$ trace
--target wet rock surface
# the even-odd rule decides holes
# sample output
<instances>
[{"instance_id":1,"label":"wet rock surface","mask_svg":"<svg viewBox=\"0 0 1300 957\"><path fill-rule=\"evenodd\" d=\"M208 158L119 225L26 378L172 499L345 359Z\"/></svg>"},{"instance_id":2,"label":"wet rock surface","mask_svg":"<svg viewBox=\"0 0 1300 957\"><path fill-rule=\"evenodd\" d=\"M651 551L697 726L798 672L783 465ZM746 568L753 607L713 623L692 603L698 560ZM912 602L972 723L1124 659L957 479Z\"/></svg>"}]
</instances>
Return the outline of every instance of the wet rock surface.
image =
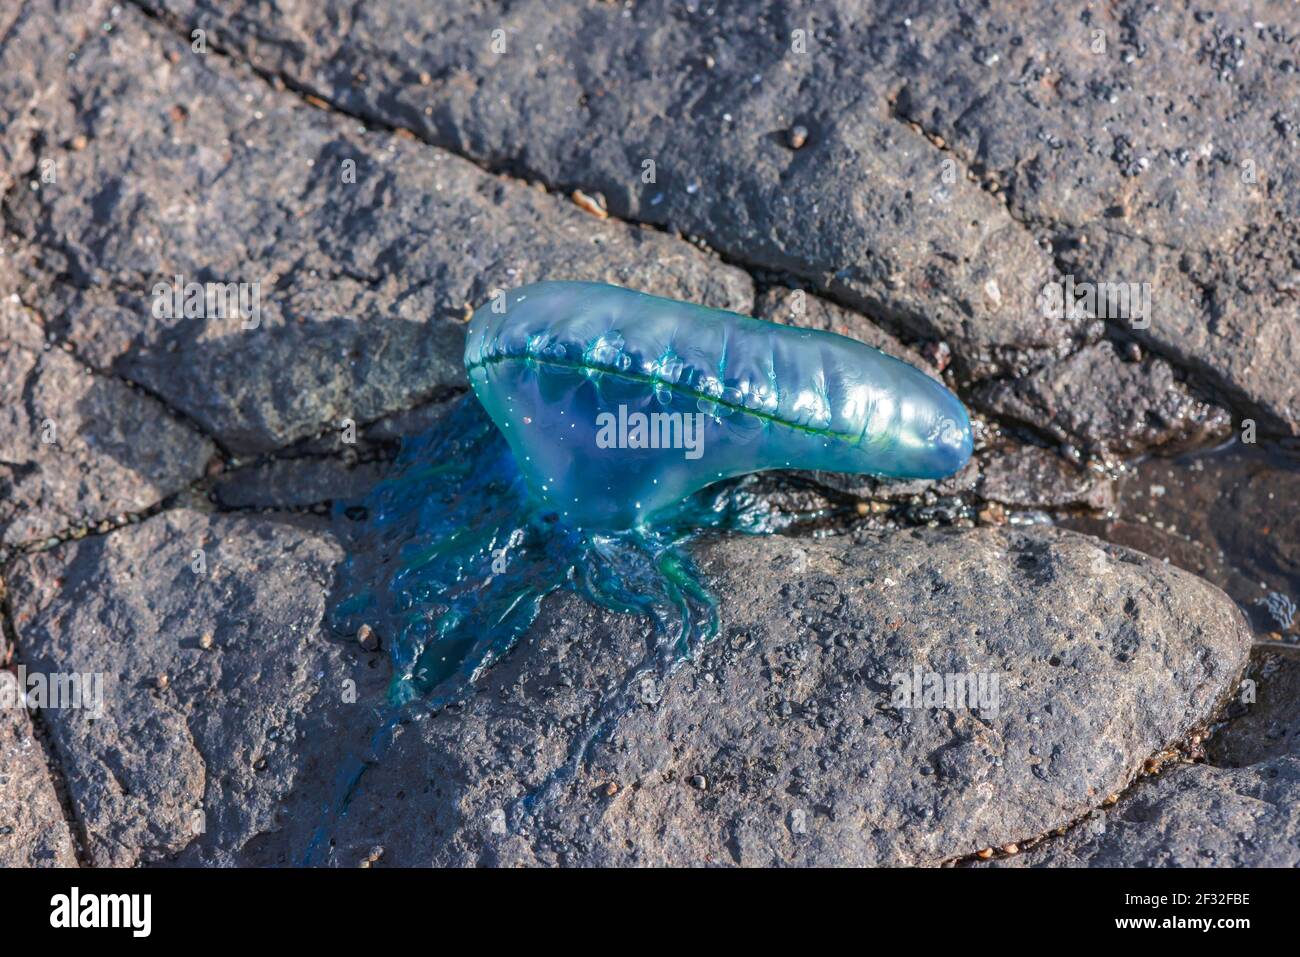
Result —
<instances>
[{"instance_id":1,"label":"wet rock surface","mask_svg":"<svg viewBox=\"0 0 1300 957\"><path fill-rule=\"evenodd\" d=\"M1296 703L1300 682L1300 658L1294 648L1255 647L1244 681L1229 704L1223 724L1196 754L1199 763L1187 763L1186 756L1146 777L1104 809L1095 810L1063 834L1049 836L1023 854L998 858L991 866L1070 867L1294 867L1300 864L1300 742Z\"/></svg>"},{"instance_id":2,"label":"wet rock surface","mask_svg":"<svg viewBox=\"0 0 1300 957\"><path fill-rule=\"evenodd\" d=\"M382 477L389 463L384 460L350 463L337 458L315 457L279 459L239 470L224 476L215 483L212 496L220 506L231 509L252 508L303 508L337 500L357 498Z\"/></svg>"},{"instance_id":3,"label":"wet rock surface","mask_svg":"<svg viewBox=\"0 0 1300 957\"><path fill-rule=\"evenodd\" d=\"M1158 447L1165 453L1212 444L1227 437L1232 422L1225 410L1195 397L1174 375L1171 366L1161 359L1120 357L1120 347L1108 341L1085 347L1067 359L1017 380L990 382L976 391L976 401L1003 419L1043 429L1048 437L1095 455L1114 453L1129 455Z\"/></svg>"},{"instance_id":4,"label":"wet rock surface","mask_svg":"<svg viewBox=\"0 0 1300 957\"><path fill-rule=\"evenodd\" d=\"M1296 431L1297 230L1295 23L1290 9L1260 2L1202 17L1182 8L989 5L746 6L517 4L504 11L470 5L23 0L0 13L0 654L11 669L104 674L108 712L0 710L0 864L299 864L323 820L329 864L939 864L1016 842L1026 850L993 864L1296 864L1295 643L1299 637L1295 457L1275 436ZM389 651L331 635L325 625L342 547L324 512L380 478L403 436L423 431L463 389L463 320L497 290L542 278L596 279L855 337L945 380L975 413L977 453L966 470L939 483L773 472L752 479L753 493L796 520L781 537L710 540L696 554L723 601L721 635L670 676L639 674L650 626L561 594L467 703L406 724L341 821L327 822L341 766L366 751L382 719ZM997 709L896 705L894 678L913 670L998 678ZM1151 312L1049 317L1043 283L1150 282ZM250 308L222 314L205 284L229 284ZM1276 651L1258 651L1240 688L1251 633ZM185 283L205 285L188 316Z\"/></svg>"},{"instance_id":5,"label":"wet rock surface","mask_svg":"<svg viewBox=\"0 0 1300 957\"><path fill-rule=\"evenodd\" d=\"M572 596L551 600L525 645L489 673L468 705L408 726L386 759L369 772L335 839L334 861L349 865L374 844L386 845L385 862L397 864L925 864L1024 838L1073 819L1128 782L1149 754L1190 734L1233 686L1250 641L1239 614L1217 590L1145 556L1055 530L986 530L974 532L911 531L826 542L738 538L702 546L696 554L723 597L724 632L691 664L665 680L633 677L646 648L646 623L597 611ZM900 707L897 676L916 671L983 675L986 708ZM1089 692L1098 680L1110 689L1105 702Z\"/></svg>"},{"instance_id":6,"label":"wet rock surface","mask_svg":"<svg viewBox=\"0 0 1300 957\"><path fill-rule=\"evenodd\" d=\"M1080 506L1105 511L1114 504L1112 484L1104 475L1081 468L1049 450L1031 445L1018 445L989 456L980 476L979 493L986 500L1006 505L1052 507Z\"/></svg>"},{"instance_id":7,"label":"wet rock surface","mask_svg":"<svg viewBox=\"0 0 1300 957\"><path fill-rule=\"evenodd\" d=\"M1216 584L1240 604L1261 640L1300 641L1300 615L1295 612L1300 593L1300 532L1293 503L1300 492L1300 462L1293 453L1238 444L1218 451L1173 459L1151 458L1135 465L1117 483L1115 513L1108 517L1082 516L1066 520L1074 528L1163 557Z\"/></svg>"},{"instance_id":8,"label":"wet rock surface","mask_svg":"<svg viewBox=\"0 0 1300 957\"><path fill-rule=\"evenodd\" d=\"M1300 716L1293 705L1300 691L1300 656L1295 648L1284 646L1257 645L1253 650L1246 676L1225 715L1223 729L1208 741L1205 749L1209 762L1222 767L1242 768L1289 755L1300 754Z\"/></svg>"}]
</instances>

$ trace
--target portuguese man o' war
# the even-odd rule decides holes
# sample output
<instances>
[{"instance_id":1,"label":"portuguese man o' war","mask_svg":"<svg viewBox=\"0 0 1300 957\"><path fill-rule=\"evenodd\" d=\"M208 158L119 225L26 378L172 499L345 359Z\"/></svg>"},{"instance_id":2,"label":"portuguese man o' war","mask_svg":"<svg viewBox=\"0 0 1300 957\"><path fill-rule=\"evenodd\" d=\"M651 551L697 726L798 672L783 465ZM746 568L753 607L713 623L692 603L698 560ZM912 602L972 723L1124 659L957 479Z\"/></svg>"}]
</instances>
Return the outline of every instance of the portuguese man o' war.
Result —
<instances>
[{"instance_id":1,"label":"portuguese man o' war","mask_svg":"<svg viewBox=\"0 0 1300 957\"><path fill-rule=\"evenodd\" d=\"M972 437L967 411L951 392L913 367L860 342L830 332L787 326L597 283L547 282L526 286L478 310L471 321L464 359L475 394L508 441L531 494L553 506L563 520L583 527L622 528L650 524L692 493L724 478L777 468L863 473L892 478L934 479L956 473L971 455Z\"/></svg>"},{"instance_id":2,"label":"portuguese man o' war","mask_svg":"<svg viewBox=\"0 0 1300 957\"><path fill-rule=\"evenodd\" d=\"M677 662L718 629L717 606L683 545L707 528L767 534L787 521L735 478L768 469L818 469L900 478L939 478L960 469L972 453L968 413L952 392L918 370L857 341L826 332L786 326L596 283L546 282L522 287L480 307L470 322L464 359L474 395L462 398L428 434L406 441L391 475L345 513L366 518L341 578L347 597L335 608L336 627L349 633L366 623L386 641L396 666L394 701L422 701L435 708L467 692L481 671L506 652L533 622L544 596L561 587L573 588L604 608L649 616L662 636L658 664Z\"/></svg>"},{"instance_id":3,"label":"portuguese man o' war","mask_svg":"<svg viewBox=\"0 0 1300 957\"><path fill-rule=\"evenodd\" d=\"M645 677L671 669L720 628L717 605L684 546L708 529L765 535L798 520L754 493L755 471L813 468L899 478L939 478L961 469L973 450L969 418L961 402L935 379L862 343L829 333L785 326L596 283L550 282L526 286L480 307L470 322L464 361L474 393L453 402L429 432L405 439L392 471L360 501L337 505L350 552L338 575L342 597L332 611L336 631L354 635L364 624L380 637L395 665L390 697L368 756L354 756L339 770L338 795L306 854L310 863L326 852L332 819L345 811L366 767L381 760L401 723L466 697L483 670L506 653L533 623L547 594L564 587L611 611L644 615L658 635L591 722L596 734L632 702L632 691ZM581 760L586 738L566 766L565 775Z\"/></svg>"}]
</instances>

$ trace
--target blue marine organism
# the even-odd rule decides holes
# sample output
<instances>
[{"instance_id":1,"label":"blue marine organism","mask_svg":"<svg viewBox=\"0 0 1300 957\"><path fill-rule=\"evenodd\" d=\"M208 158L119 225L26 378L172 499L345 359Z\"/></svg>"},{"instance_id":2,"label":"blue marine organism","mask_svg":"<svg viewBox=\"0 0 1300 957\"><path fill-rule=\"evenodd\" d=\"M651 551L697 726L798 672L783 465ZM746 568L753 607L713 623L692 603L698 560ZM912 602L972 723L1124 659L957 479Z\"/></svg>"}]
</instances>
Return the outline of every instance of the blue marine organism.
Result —
<instances>
[{"instance_id":1,"label":"blue marine organism","mask_svg":"<svg viewBox=\"0 0 1300 957\"><path fill-rule=\"evenodd\" d=\"M687 496L725 478L777 468L862 473L891 478L938 479L958 471L970 457L973 437L965 406L943 385L913 367L860 342L828 332L783 325L597 283L547 282L521 287L480 308L471 319L464 360L474 392L509 443L531 498L549 505L564 523L586 528L652 527Z\"/></svg>"},{"instance_id":2,"label":"blue marine organism","mask_svg":"<svg viewBox=\"0 0 1300 957\"><path fill-rule=\"evenodd\" d=\"M456 401L428 432L406 439L392 471L361 500L335 506L350 548L338 575L341 598L332 609L334 628L341 634L354 635L364 623L380 635L397 669L391 696L398 704L419 699L434 708L457 698L530 627L546 594L567 587L610 611L644 614L664 638L656 654L669 661L679 659L719 627L716 606L683 545L709 528L757 535L775 531L799 516L781 515L751 491L744 479L690 496L652 527L617 530L584 529L561 522L548 507L531 500L508 445L472 394Z\"/></svg>"},{"instance_id":3,"label":"blue marine organism","mask_svg":"<svg viewBox=\"0 0 1300 957\"><path fill-rule=\"evenodd\" d=\"M1263 607L1276 624L1284 631L1291 629L1297 610L1295 603L1287 595L1274 591L1256 600L1255 605Z\"/></svg>"},{"instance_id":4,"label":"blue marine organism","mask_svg":"<svg viewBox=\"0 0 1300 957\"><path fill-rule=\"evenodd\" d=\"M570 587L610 610L644 614L664 637L658 649L665 661L680 660L719 627L716 604L683 546L707 529L766 534L791 521L751 493L749 473L780 468L860 472L893 477L938 478L963 467L972 449L970 423L962 403L936 380L857 341L824 332L784 326L599 284L553 281L524 287L478 309L469 328L465 360L474 394L459 401L427 434L406 440L392 474L342 514L364 518L339 580L346 596L335 608L335 625L350 634L366 623L380 635L393 655L397 675L392 696L399 702L421 699L436 707L462 693L530 627L547 593Z\"/></svg>"},{"instance_id":5,"label":"blue marine organism","mask_svg":"<svg viewBox=\"0 0 1300 957\"><path fill-rule=\"evenodd\" d=\"M326 852L330 826L346 808L366 769L381 760L413 708L436 709L470 694L477 678L530 628L547 594L566 587L608 611L645 616L658 634L592 722L600 728L638 699L636 692L684 659L720 628L717 605L685 546L709 530L768 535L804 518L782 512L754 493L755 472L780 468L859 472L891 477L938 478L963 467L973 447L969 419L961 403L937 381L863 344L833 334L783 326L599 284L560 282L526 286L479 309L470 324L465 361L474 393L455 401L427 433L406 438L392 471L360 501L337 503L336 512L350 554L340 569L333 624L344 635L369 625L388 649L396 666L389 705L369 754L354 756L339 769L338 794L307 853L309 862Z\"/></svg>"}]
</instances>

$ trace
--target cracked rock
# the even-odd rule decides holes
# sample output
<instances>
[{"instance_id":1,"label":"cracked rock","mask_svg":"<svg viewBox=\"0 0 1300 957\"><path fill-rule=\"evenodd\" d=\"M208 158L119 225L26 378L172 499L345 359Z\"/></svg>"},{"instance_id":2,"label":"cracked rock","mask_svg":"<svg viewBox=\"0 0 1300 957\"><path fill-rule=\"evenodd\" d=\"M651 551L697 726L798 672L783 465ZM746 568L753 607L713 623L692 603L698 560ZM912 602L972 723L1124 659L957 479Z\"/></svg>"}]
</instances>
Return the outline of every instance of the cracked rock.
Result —
<instances>
[{"instance_id":1,"label":"cracked rock","mask_svg":"<svg viewBox=\"0 0 1300 957\"><path fill-rule=\"evenodd\" d=\"M72 837L50 777L45 750L37 740L25 709L13 707L0 707L0 867L73 867L77 864Z\"/></svg>"},{"instance_id":2,"label":"cracked rock","mask_svg":"<svg viewBox=\"0 0 1300 957\"><path fill-rule=\"evenodd\" d=\"M330 864L935 864L1017 843L1016 864L1294 864L1300 860L1294 679L1285 655L1255 655L1257 702L1235 693L1251 634L1239 610L1179 564L1222 584L1259 624L1261 606L1293 635L1295 469L1266 455L1204 456L1167 495L1163 462L1121 474L1118 512L1092 522L1163 557L1040 526L1010 510L1117 507L1109 477L1071 463L1076 448L1109 459L1216 443L1228 431L1228 406L1264 432L1300 431L1300 132L1293 33L1257 0L1208 18L1124 0L1103 9L992 0L974 16L959 2L746 5L744 11L646 0L635 5L29 0L0 11L0 554L18 643L28 669L103 674L107 710L95 721L76 710L0 711L0 864L298 864L324 822ZM357 494L381 473L397 439L427 426L464 389L463 327L470 311L498 290L543 278L594 279L858 337L962 388L980 417L978 456L938 484L772 473L749 481L780 512L815 514L802 537L706 538L695 554L720 599L722 634L667 676L637 670L650 638L648 622L554 595L521 645L484 675L465 704L398 725L398 738L352 798L352 814L328 822L346 766L364 753L383 718L387 635L334 642L326 633L340 545L323 521L286 512ZM1081 318L1049 318L1041 300L1046 280L1150 285L1150 323L1096 309ZM1182 763L1132 783L1151 757L1192 742L1215 720L1206 765ZM210 491L216 508L282 510L276 518L176 508L177 491ZM925 701L924 679L974 680L976 699ZM987 527L873 531L887 519ZM920 702L899 701L903 683L923 679ZM190 47L190 29L207 30L207 52Z\"/></svg>"},{"instance_id":3,"label":"cracked rock","mask_svg":"<svg viewBox=\"0 0 1300 957\"><path fill-rule=\"evenodd\" d=\"M950 341L961 365L980 375L1003 367L1018 354L1052 355L1067 349L1079 328L1043 317L1036 304L1037 291L1052 272L1051 257L997 198L970 181L954 159L893 114L895 75L876 64L902 41L885 22L902 18L889 9L847 11L829 3L808 10L770 1L732 12L690 10L668 0L575 8L534 0L503 10L451 3L434 9L412 0L376 7L283 0L269 6L195 0L148 2L172 24L210 28L223 47L357 115L378 118L496 169L520 171L561 191L601 192L614 216L678 229L747 264L797 275L916 336ZM808 131L803 149L790 150L785 132L795 121Z\"/></svg>"},{"instance_id":4,"label":"cracked rock","mask_svg":"<svg viewBox=\"0 0 1300 957\"><path fill-rule=\"evenodd\" d=\"M1296 867L1300 862L1300 759L1294 753L1240 769L1182 764L1138 785L1091 827L1078 828L1025 854L997 862L1003 866L1130 867Z\"/></svg>"},{"instance_id":5,"label":"cracked rock","mask_svg":"<svg viewBox=\"0 0 1300 957\"><path fill-rule=\"evenodd\" d=\"M1094 813L1087 823L1046 841L1023 856L995 862L1011 866L1196 867L1295 867L1300 865L1300 730L1295 707L1300 681L1300 659L1294 649L1255 648L1246 680L1233 698L1226 722L1204 746L1211 764L1182 764L1140 781L1113 806Z\"/></svg>"},{"instance_id":6,"label":"cracked rock","mask_svg":"<svg viewBox=\"0 0 1300 957\"><path fill-rule=\"evenodd\" d=\"M175 420L160 403L113 378L92 373L72 356L57 348L46 348L32 313L9 300L0 303L0 543L11 545L30 542L147 509L202 475L216 451L213 445L189 427Z\"/></svg>"},{"instance_id":7,"label":"cracked rock","mask_svg":"<svg viewBox=\"0 0 1300 957\"><path fill-rule=\"evenodd\" d=\"M898 112L943 140L961 161L1001 188L1016 219L1048 228L1063 225L1061 269L1080 282L1149 282L1152 308L1148 326L1107 317L1183 366L1194 369L1239 404L1293 435L1300 429L1300 342L1294 334L1300 315L1295 277L1300 265L1300 233L1292 213L1300 204L1299 131L1292 106L1300 100L1292 12L1260 0L1217 6L1213 18L1192 17L1186 7L1133 2L1083 9L1061 0L1026 7L1012 2L992 3L976 17L951 15L940 7L912 19L907 43L885 43L880 67L906 78L897 102ZM1239 52L1226 62L1218 53L1226 42Z\"/></svg>"},{"instance_id":8,"label":"cracked rock","mask_svg":"<svg viewBox=\"0 0 1300 957\"><path fill-rule=\"evenodd\" d=\"M1035 446L1012 444L995 450L981 457L981 470L977 493L983 499L1006 505L1036 508L1056 508L1076 506L1105 511L1114 505L1113 485L1105 476L1094 471L1078 467L1052 451Z\"/></svg>"},{"instance_id":9,"label":"cracked rock","mask_svg":"<svg viewBox=\"0 0 1300 957\"><path fill-rule=\"evenodd\" d=\"M141 384L195 421L235 455L270 452L350 419L364 423L418 404L441 390L463 386L463 325L471 310L500 290L547 277L600 280L749 313L753 295L751 277L670 236L588 216L568 201L484 171L451 154L313 106L215 52L205 54L129 5L112 17L113 29L88 38L72 61L49 79L57 90L34 108L26 123L60 171L56 181L9 193L4 206L9 230L20 243L20 294L41 298L55 337L72 342L88 362ZM54 130L78 129L86 142L66 143ZM0 46L0 62L20 54Z\"/></svg>"},{"instance_id":10,"label":"cracked rock","mask_svg":"<svg viewBox=\"0 0 1300 957\"><path fill-rule=\"evenodd\" d=\"M753 314L758 318L789 325L796 325L834 333L861 341L885 353L910 364L933 378L940 379L938 374L931 363L918 352L860 314L802 290L782 288L772 288L757 296Z\"/></svg>"},{"instance_id":11,"label":"cracked rock","mask_svg":"<svg viewBox=\"0 0 1300 957\"><path fill-rule=\"evenodd\" d=\"M988 383L976 390L976 401L991 413L1038 428L1059 442L1072 444L1090 453L1132 455L1158 448L1166 452L1213 444L1225 438L1232 424L1226 410L1196 398L1176 377L1167 361L1149 357L1137 362L1125 362L1108 341L1088 346L1062 361L1019 378Z\"/></svg>"},{"instance_id":12,"label":"cracked rock","mask_svg":"<svg viewBox=\"0 0 1300 957\"><path fill-rule=\"evenodd\" d=\"M382 477L387 467L384 461L363 462L350 465L337 458L295 458L278 460L228 473L216 483L213 492L216 501L224 508L252 508L256 507L301 508L329 501L359 497Z\"/></svg>"},{"instance_id":13,"label":"cracked rock","mask_svg":"<svg viewBox=\"0 0 1300 957\"><path fill-rule=\"evenodd\" d=\"M260 837L280 827L281 802L307 761L329 759L330 742L382 694L339 643L328 640L322 623L340 549L331 536L310 527L251 517L212 516L174 509L130 527L18 559L11 582L14 623L28 668L51 672L103 673L104 717L92 722L84 711L50 710L44 715L62 762L73 807L87 830L89 859L96 865L126 866L168 860L192 864L230 864ZM356 703L347 702L348 681L357 681ZM195 573L198 550L203 552L203 571Z\"/></svg>"},{"instance_id":14,"label":"cracked rock","mask_svg":"<svg viewBox=\"0 0 1300 957\"><path fill-rule=\"evenodd\" d=\"M956 0L926 6L882 2L863 5L758 3L735 12L683 8L669 0L573 10L537 0L502 11L461 2L430 10L415 0L362 9L345 2L146 0L173 24L206 26L232 51L355 113L382 119L496 168L521 169L553 186L602 191L616 216L672 226L701 237L733 259L792 273L918 335L950 342L958 365L977 377L1044 364L1084 338L1083 324L1046 320L1035 298L1058 270L1080 282L1149 283L1150 323L1137 329L1123 316L1102 315L1205 379L1243 409L1294 435L1300 427L1300 347L1293 332L1300 320L1300 232L1285 212L1300 206L1300 124L1287 106L1300 100L1293 33L1275 5L1252 0L1202 22L1183 7L1132 2L1081 10L1067 0L1025 5L999 0L971 14ZM809 131L807 146L790 151L784 131L796 123ZM654 161L655 181L644 180L645 161ZM500 29L503 49L483 40Z\"/></svg>"},{"instance_id":15,"label":"cracked rock","mask_svg":"<svg viewBox=\"0 0 1300 957\"><path fill-rule=\"evenodd\" d=\"M701 546L696 554L722 601L723 634L646 695L634 666L644 652L645 621L599 611L569 594L550 599L526 642L486 674L470 702L407 727L383 762L371 769L335 835L334 862L346 864L383 836L393 864L930 864L1047 830L1079 817L1129 781L1150 755L1205 723L1244 668L1250 635L1234 605L1210 585L1144 556L1071 533L1042 529L956 532L922 530L862 536L859 542L733 538ZM999 679L997 710L906 706L894 693L916 670ZM613 690L631 681L630 703L619 706Z\"/></svg>"}]
</instances>

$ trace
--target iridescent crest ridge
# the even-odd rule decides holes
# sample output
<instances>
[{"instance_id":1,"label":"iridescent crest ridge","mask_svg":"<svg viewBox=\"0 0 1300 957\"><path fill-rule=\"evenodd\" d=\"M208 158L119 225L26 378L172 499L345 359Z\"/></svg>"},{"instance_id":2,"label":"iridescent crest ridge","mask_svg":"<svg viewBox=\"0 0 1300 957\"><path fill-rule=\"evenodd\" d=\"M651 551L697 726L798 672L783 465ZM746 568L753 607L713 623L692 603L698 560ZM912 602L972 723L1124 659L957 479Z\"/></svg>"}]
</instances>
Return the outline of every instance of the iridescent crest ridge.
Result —
<instances>
[{"instance_id":1,"label":"iridescent crest ridge","mask_svg":"<svg viewBox=\"0 0 1300 957\"><path fill-rule=\"evenodd\" d=\"M625 528L652 521L656 513L719 479L767 469L788 468L863 473L896 478L940 478L961 469L971 454L972 438L967 410L947 388L909 365L860 342L831 333L783 325L597 283L549 282L524 286L477 310L470 324L464 360L474 392L511 447L530 491L575 526Z\"/></svg>"}]
</instances>

